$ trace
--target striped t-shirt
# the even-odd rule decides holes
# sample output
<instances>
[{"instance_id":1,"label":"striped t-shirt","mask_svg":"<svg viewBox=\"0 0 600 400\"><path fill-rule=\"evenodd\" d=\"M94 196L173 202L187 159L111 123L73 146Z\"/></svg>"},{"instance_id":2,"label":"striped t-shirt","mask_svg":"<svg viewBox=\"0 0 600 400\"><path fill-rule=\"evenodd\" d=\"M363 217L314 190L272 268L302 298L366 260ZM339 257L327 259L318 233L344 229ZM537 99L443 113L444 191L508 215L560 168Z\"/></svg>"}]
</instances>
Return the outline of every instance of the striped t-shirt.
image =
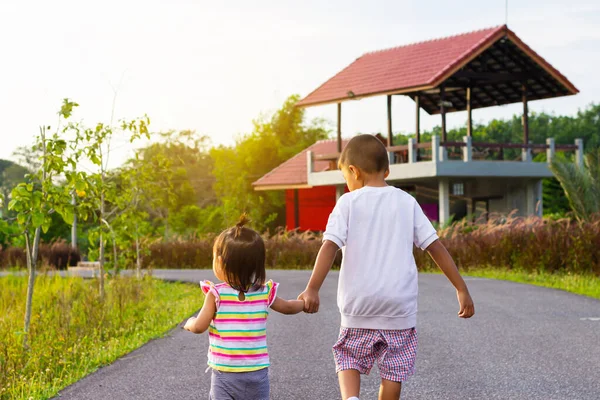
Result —
<instances>
[{"instance_id":1,"label":"striped t-shirt","mask_svg":"<svg viewBox=\"0 0 600 400\"><path fill-rule=\"evenodd\" d=\"M257 290L246 293L244 301L240 301L238 297L239 292L226 283L214 284L209 281L202 281L200 284L205 294L212 292L216 300L216 313L209 327L209 338L208 365L217 370L227 372L245 372L254 371L269 367L269 358L267 349L266 324L268 309L275 299L277 290L278 284L270 281Z\"/></svg>"}]
</instances>

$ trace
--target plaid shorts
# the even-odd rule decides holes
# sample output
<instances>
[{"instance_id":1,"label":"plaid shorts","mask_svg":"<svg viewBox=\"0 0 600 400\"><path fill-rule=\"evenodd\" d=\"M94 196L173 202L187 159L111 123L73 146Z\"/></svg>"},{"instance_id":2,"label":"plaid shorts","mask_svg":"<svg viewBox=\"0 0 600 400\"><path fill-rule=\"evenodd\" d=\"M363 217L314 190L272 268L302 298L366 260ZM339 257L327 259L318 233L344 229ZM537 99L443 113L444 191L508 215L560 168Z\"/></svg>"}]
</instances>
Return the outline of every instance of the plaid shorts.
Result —
<instances>
[{"instance_id":1,"label":"plaid shorts","mask_svg":"<svg viewBox=\"0 0 600 400\"><path fill-rule=\"evenodd\" d=\"M396 382L403 382L414 373L414 369L417 347L417 335L416 328L401 330L377 330L341 327L339 339L332 348L336 365L336 372L352 369L357 370L362 374L369 374L376 359L381 378Z\"/></svg>"}]
</instances>

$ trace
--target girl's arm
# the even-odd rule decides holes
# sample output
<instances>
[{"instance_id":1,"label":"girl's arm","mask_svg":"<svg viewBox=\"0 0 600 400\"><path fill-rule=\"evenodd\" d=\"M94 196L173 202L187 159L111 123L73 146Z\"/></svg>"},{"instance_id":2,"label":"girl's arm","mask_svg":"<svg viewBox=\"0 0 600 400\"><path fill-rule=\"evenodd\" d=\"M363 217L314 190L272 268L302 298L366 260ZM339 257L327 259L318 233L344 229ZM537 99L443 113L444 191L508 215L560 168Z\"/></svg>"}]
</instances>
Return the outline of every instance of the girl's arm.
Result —
<instances>
[{"instance_id":1,"label":"girl's arm","mask_svg":"<svg viewBox=\"0 0 600 400\"><path fill-rule=\"evenodd\" d=\"M193 317L189 318L184 327L184 329L197 334L205 332L208 328L216 312L216 303L214 295L210 291L206 296L203 306L199 313L197 317Z\"/></svg>"},{"instance_id":2,"label":"girl's arm","mask_svg":"<svg viewBox=\"0 0 600 400\"><path fill-rule=\"evenodd\" d=\"M462 318L469 318L473 316L475 312L473 301L470 295L466 284L460 274L452 258L445 247L440 240L436 240L426 249L430 256L450 281L456 289L460 309L458 315Z\"/></svg>"},{"instance_id":3,"label":"girl's arm","mask_svg":"<svg viewBox=\"0 0 600 400\"><path fill-rule=\"evenodd\" d=\"M303 311L304 307L304 301L300 300L286 300L279 297L276 297L271 306L272 309L280 313L289 315L292 314L297 314Z\"/></svg>"}]
</instances>

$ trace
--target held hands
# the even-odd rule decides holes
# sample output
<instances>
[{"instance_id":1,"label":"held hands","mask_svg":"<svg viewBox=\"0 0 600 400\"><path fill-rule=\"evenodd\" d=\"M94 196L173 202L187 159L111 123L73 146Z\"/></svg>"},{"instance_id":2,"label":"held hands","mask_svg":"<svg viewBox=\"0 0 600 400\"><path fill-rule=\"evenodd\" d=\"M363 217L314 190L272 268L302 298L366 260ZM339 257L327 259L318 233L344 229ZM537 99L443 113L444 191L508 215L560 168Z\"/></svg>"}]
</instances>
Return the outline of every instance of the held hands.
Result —
<instances>
[{"instance_id":1,"label":"held hands","mask_svg":"<svg viewBox=\"0 0 600 400\"><path fill-rule=\"evenodd\" d=\"M473 301L468 291L469 290L457 290L457 296L459 304L460 309L457 315L461 318L469 318L473 316L475 312L474 305Z\"/></svg>"},{"instance_id":2,"label":"held hands","mask_svg":"<svg viewBox=\"0 0 600 400\"><path fill-rule=\"evenodd\" d=\"M313 289L307 289L298 296L298 300L304 300L304 312L309 313L314 313L318 312L319 306L319 298L318 291Z\"/></svg>"}]
</instances>

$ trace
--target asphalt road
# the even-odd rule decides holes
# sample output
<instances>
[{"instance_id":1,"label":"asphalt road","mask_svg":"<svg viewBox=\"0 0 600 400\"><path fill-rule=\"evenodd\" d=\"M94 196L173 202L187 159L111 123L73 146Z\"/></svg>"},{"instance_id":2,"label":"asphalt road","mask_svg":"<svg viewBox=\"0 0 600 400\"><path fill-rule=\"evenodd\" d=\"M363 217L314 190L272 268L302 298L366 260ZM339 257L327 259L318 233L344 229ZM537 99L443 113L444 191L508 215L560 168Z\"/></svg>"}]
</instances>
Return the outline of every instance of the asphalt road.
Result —
<instances>
[{"instance_id":1,"label":"asphalt road","mask_svg":"<svg viewBox=\"0 0 600 400\"><path fill-rule=\"evenodd\" d=\"M402 399L600 399L600 301L555 290L494 280L467 278L476 306L476 316L470 320L458 319L455 291L442 275L420 275L417 372L404 386ZM207 399L211 373L205 373L208 339L207 335L195 335L177 328L164 338L153 341L62 391L59 398L84 400L109 399ZM330 274L321 291L321 311L315 315L286 316L271 312L268 324L269 349L272 361L270 370L272 399L340 399L331 349L338 332L340 319L335 302L337 276L335 272ZM281 284L279 293L282 297L295 298L305 285L309 275L308 271L269 271L268 276ZM155 275L164 279L194 281L214 278L210 270L174 271L155 271ZM379 384L375 368L370 375L362 380L361 400L376 399Z\"/></svg>"}]
</instances>

